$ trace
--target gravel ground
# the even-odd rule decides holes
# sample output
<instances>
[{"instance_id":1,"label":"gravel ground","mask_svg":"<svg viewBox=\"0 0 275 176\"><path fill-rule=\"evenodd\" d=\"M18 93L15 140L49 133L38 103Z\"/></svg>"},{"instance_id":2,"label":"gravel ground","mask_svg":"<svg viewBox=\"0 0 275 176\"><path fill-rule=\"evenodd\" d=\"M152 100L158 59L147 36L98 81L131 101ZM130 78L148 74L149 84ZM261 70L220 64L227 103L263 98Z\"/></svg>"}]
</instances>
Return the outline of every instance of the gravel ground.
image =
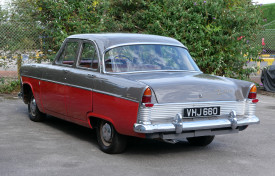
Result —
<instances>
[{"instance_id":1,"label":"gravel ground","mask_svg":"<svg viewBox=\"0 0 275 176\"><path fill-rule=\"evenodd\" d=\"M116 176L127 175L144 176L191 175L244 176L244 175L255 176L263 175L268 176L274 175L275 171L275 127L275 99L271 96L259 95L260 102L257 107L257 115L261 120L261 124L251 126L244 131L237 134L217 136L212 144L206 147L192 147L185 141L173 145L156 141L136 139L131 139L126 153L115 155L110 155L103 153L98 149L95 132L89 129L52 117L48 117L46 121L39 123L32 122L28 118L27 107L22 101L17 99L15 95L11 96L0 96L0 176L64 176L91 175L108 175Z\"/></svg>"}]
</instances>

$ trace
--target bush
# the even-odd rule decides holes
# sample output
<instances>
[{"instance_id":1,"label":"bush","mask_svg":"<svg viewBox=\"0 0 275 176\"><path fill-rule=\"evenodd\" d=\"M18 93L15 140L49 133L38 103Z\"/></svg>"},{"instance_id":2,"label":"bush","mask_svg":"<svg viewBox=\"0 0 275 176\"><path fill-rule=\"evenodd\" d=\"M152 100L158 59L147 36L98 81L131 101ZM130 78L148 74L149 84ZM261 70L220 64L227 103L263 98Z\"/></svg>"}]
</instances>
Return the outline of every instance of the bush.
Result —
<instances>
[{"instance_id":1,"label":"bush","mask_svg":"<svg viewBox=\"0 0 275 176\"><path fill-rule=\"evenodd\" d=\"M20 86L20 81L8 78L0 78L0 93L6 93L19 92Z\"/></svg>"},{"instance_id":2,"label":"bush","mask_svg":"<svg viewBox=\"0 0 275 176\"><path fill-rule=\"evenodd\" d=\"M109 31L118 32L118 31L156 34L176 38L188 47L190 52L203 72L211 74L224 75L230 77L242 78L243 79L256 69L245 68L248 59L257 60L260 47L255 44L254 40L261 27L259 23L261 19L260 7L252 5L250 0L225 1L221 0L196 1L190 0L170 0L166 1L162 0L154 1L137 0L137 1L120 0L116 1L106 2L107 11L104 20L104 31Z\"/></svg>"},{"instance_id":3,"label":"bush","mask_svg":"<svg viewBox=\"0 0 275 176\"><path fill-rule=\"evenodd\" d=\"M256 69L246 68L247 60L257 60L261 47L255 43L257 33L262 29L260 23L263 19L260 10L260 6L253 5L250 0L229 0L225 1L221 0L150 0L73 0L54 1L50 0L14 0L15 11L21 18L26 16L24 19L31 17L45 27L45 48L51 49L56 52L65 38L69 35L77 33L108 32L128 32L154 34L172 37L177 39L187 46L190 52L203 72L211 74L215 74L244 79L248 77L250 73L255 72ZM19 10L23 8L29 10Z\"/></svg>"}]
</instances>

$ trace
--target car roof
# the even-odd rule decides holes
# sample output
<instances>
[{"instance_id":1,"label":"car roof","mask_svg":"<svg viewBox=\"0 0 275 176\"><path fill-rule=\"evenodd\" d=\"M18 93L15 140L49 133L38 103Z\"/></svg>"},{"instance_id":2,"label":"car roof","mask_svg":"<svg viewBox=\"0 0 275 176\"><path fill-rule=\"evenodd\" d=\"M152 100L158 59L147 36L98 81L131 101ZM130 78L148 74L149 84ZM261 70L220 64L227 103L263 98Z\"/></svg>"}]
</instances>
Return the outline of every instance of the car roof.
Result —
<instances>
[{"instance_id":1,"label":"car roof","mask_svg":"<svg viewBox=\"0 0 275 176\"><path fill-rule=\"evenodd\" d=\"M161 36L155 35L141 34L121 33L102 33L98 34L78 34L69 36L68 38L75 39L83 39L95 41L102 53L105 49L112 47L120 45L124 45L136 43L148 43L148 44L152 43L156 44L173 45L178 46L185 47L182 43L175 39L168 37Z\"/></svg>"}]
</instances>

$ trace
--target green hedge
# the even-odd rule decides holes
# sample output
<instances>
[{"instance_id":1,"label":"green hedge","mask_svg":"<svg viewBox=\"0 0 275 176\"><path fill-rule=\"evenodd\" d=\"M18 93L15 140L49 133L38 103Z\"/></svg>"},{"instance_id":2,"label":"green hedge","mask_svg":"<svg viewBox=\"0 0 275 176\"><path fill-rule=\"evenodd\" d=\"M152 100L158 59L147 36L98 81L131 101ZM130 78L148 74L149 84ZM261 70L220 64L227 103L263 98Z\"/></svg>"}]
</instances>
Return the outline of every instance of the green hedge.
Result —
<instances>
[{"instance_id":1,"label":"green hedge","mask_svg":"<svg viewBox=\"0 0 275 176\"><path fill-rule=\"evenodd\" d=\"M29 20L38 21L43 26L45 30L43 42L45 50L50 49L57 51L63 40L69 35L79 33L110 32L128 32L154 34L172 37L177 39L187 46L191 54L195 59L198 65L205 73L229 76L243 79L256 70L252 68L245 68L247 59L257 59L262 46L255 44L257 34L262 30L260 23L263 19L260 10L260 6L253 5L250 0L205 0L131 0L65 0L61 1L43 0L14 0L12 13L19 18Z\"/></svg>"},{"instance_id":2,"label":"green hedge","mask_svg":"<svg viewBox=\"0 0 275 176\"><path fill-rule=\"evenodd\" d=\"M183 43L189 48L191 55L195 58L197 63L201 70L207 73L214 74L223 75L231 77L244 78L252 72L257 70L251 68L243 69L246 65L247 59L252 59L256 60L261 49L259 43L255 44L257 34L262 29L259 23L262 20L259 6L255 6L248 0L231 0L227 1L219 0L198 1L188 0L166 0L151 1L139 0L135 1L119 0L115 1L105 2L104 6L106 10L105 13L103 27L104 31L121 31L143 33L155 34L172 37L177 39Z\"/></svg>"}]
</instances>

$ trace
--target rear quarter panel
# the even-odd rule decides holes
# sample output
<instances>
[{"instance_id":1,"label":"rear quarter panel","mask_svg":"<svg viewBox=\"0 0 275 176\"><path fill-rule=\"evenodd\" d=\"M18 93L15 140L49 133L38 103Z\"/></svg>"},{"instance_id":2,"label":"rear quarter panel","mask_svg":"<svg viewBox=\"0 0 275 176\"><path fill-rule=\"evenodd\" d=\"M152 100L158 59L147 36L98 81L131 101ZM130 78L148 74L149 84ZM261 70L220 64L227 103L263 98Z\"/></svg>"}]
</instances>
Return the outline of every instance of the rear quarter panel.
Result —
<instances>
[{"instance_id":1,"label":"rear quarter panel","mask_svg":"<svg viewBox=\"0 0 275 176\"><path fill-rule=\"evenodd\" d=\"M109 121L112 122L116 130L120 133L125 135L138 136L142 137L144 135L133 132L133 124L137 122L137 117L141 99L146 86L144 83L142 83L114 76L113 75L99 74L97 78L96 78L94 82L93 99L93 114L96 116Z\"/></svg>"}]
</instances>

